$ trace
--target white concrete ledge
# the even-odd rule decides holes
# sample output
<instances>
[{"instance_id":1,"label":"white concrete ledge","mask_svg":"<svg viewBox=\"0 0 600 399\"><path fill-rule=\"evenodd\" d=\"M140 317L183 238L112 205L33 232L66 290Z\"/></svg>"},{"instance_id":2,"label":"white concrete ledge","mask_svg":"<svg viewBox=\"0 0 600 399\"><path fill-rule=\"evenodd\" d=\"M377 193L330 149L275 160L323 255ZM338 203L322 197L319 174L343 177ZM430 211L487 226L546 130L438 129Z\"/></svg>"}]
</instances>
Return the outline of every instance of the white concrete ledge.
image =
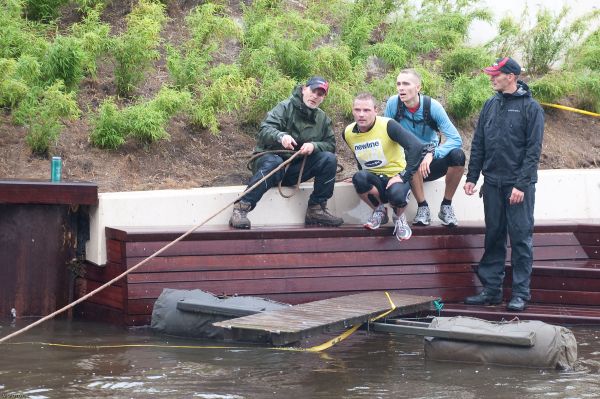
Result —
<instances>
[{"instance_id":1,"label":"white concrete ledge","mask_svg":"<svg viewBox=\"0 0 600 399\"><path fill-rule=\"evenodd\" d=\"M101 266L106 263L105 227L132 226L195 226L236 199L237 195L244 190L245 186L230 186L179 190L167 190L103 193L99 194L99 204L90 211L90 239L86 246L87 260ZM537 187L535 216L537 220L600 219L600 169L540 170ZM312 189L312 183L304 183L296 195L288 199L281 197L276 189L271 189L248 216L254 225L286 225L303 223L308 197ZM359 200L351 184L339 182L328 205L333 214L343 217L347 224L363 224L371 210ZM455 212L459 221L483 221L483 207L481 199L476 195L468 197L463 193L461 183L453 201ZM425 184L426 196L432 210L432 217L435 221L443 194L444 178ZM212 218L206 225L227 225L231 212L230 208ZM414 216L416 205L413 199L406 210L409 221Z\"/></svg>"}]
</instances>

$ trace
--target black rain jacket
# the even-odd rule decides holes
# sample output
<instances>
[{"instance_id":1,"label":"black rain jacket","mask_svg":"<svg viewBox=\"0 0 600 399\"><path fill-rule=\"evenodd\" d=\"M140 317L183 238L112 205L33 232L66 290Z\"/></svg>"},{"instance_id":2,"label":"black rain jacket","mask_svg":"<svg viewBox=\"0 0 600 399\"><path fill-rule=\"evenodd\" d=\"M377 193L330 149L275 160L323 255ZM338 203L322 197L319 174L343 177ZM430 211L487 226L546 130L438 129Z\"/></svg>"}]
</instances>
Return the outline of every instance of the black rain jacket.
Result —
<instances>
[{"instance_id":1,"label":"black rain jacket","mask_svg":"<svg viewBox=\"0 0 600 399\"><path fill-rule=\"evenodd\" d=\"M476 130L473 138L466 182L476 183L481 172L484 176L485 182L494 185L510 185L522 191L528 186L537 182L537 169L541 153L544 127L544 114L542 108L532 97L528 87L523 81L517 81L518 90L512 94L498 93L486 101L481 112Z\"/></svg>"}]
</instances>

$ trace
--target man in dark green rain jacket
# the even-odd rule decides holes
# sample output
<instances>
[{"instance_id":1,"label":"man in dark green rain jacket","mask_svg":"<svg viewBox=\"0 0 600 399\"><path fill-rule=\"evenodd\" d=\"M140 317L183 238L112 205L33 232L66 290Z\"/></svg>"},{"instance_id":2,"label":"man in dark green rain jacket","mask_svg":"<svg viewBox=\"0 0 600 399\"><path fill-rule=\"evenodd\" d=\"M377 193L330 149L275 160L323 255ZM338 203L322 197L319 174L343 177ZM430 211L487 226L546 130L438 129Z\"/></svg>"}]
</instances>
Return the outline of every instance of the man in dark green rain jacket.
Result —
<instances>
[{"instance_id":1,"label":"man in dark green rain jacket","mask_svg":"<svg viewBox=\"0 0 600 399\"><path fill-rule=\"evenodd\" d=\"M337 164L335 153L335 138L332 128L332 121L319 107L328 93L329 85L325 79L317 76L309 79L305 85L300 85L295 88L290 98L281 102L271 110L261 124L254 153L267 152L255 160L253 167L254 174L248 183L249 188L284 162L291 154L268 151L289 150L297 151L307 157L301 178L302 183L314 177L314 188L309 200L304 223L308 225L340 226L344 220L331 214L326 207L327 201L333 194ZM297 183L304 156L298 156L285 170L281 169L235 203L233 213L229 221L230 226L240 229L249 229L252 225L247 215L256 205L267 190L281 182L283 186L292 186Z\"/></svg>"}]
</instances>

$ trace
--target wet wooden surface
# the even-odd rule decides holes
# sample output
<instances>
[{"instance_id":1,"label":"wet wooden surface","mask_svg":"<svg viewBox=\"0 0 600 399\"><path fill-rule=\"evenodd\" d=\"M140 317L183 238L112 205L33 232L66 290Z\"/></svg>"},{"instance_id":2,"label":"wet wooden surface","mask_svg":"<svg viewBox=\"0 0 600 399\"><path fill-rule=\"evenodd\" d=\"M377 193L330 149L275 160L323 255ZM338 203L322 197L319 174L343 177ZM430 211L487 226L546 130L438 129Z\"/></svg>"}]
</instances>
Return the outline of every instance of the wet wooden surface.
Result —
<instances>
[{"instance_id":1,"label":"wet wooden surface","mask_svg":"<svg viewBox=\"0 0 600 399\"><path fill-rule=\"evenodd\" d=\"M396 307L385 317L390 317L433 309L433 301L438 298L431 297L386 293L381 291L356 294L317 301L298 305L288 308L265 312L215 323L213 325L234 330L250 330L271 333L273 344L287 344L320 333L364 323Z\"/></svg>"}]
</instances>

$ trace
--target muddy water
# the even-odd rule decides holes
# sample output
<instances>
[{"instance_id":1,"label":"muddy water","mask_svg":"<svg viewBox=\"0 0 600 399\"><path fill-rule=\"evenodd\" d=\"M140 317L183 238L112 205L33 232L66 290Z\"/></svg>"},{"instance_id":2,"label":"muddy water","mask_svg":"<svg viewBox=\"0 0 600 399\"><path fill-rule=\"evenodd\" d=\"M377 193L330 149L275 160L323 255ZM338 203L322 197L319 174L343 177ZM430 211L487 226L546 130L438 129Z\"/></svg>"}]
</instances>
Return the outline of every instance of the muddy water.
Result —
<instances>
[{"instance_id":1,"label":"muddy water","mask_svg":"<svg viewBox=\"0 0 600 399\"><path fill-rule=\"evenodd\" d=\"M574 371L560 372L552 370L522 369L492 366L426 362L421 337L397 336L360 331L323 354L282 351L261 347L227 345L227 348L214 348L215 342L171 339L155 335L147 329L124 330L105 325L83 322L54 321L37 327L5 344L0 345L0 398L151 398L374 398L595 398L600 397L600 327L572 327L578 341L579 363ZM49 346L40 342L62 343L72 345L93 345L99 348L82 348ZM0 322L0 336L5 336L16 329L7 322ZM99 346L123 344L152 346L104 348ZM176 348L175 345L202 346L193 348Z\"/></svg>"}]
</instances>

